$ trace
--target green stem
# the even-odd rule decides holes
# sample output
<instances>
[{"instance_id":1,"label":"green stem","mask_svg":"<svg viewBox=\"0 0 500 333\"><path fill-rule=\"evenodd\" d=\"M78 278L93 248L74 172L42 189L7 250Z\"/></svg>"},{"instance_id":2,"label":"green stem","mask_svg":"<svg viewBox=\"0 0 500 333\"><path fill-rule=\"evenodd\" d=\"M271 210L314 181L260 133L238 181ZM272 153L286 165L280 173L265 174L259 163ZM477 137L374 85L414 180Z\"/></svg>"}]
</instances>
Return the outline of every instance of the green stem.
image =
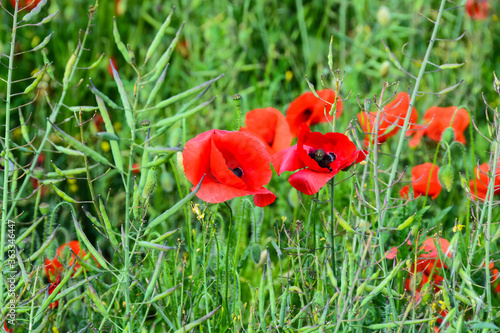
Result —
<instances>
[{"instance_id":1,"label":"green stem","mask_svg":"<svg viewBox=\"0 0 500 333\"><path fill-rule=\"evenodd\" d=\"M330 232L331 241L332 261L331 259L332 265L332 270L335 277L336 277L336 265L335 244L334 223L334 212L335 208L334 203L334 197L335 181L335 177L333 177L330 182L330 200L331 208L330 215L331 219Z\"/></svg>"},{"instance_id":2,"label":"green stem","mask_svg":"<svg viewBox=\"0 0 500 333\"><path fill-rule=\"evenodd\" d=\"M5 143L4 158L3 192L2 205L2 216L0 248L0 252L2 255L1 263L0 267L5 267L5 249L6 227L8 219L8 215L6 213L9 201L9 188L10 158L9 160L10 152L10 114L11 100L12 78L14 62L14 56L17 27L18 1L16 1L13 19L13 26L10 47L7 86L7 91L5 129L5 134L4 139ZM4 279L0 278L0 303L4 306ZM14 200L12 204L14 207L16 201ZM34 165L37 163L31 163Z\"/></svg>"}]
</instances>

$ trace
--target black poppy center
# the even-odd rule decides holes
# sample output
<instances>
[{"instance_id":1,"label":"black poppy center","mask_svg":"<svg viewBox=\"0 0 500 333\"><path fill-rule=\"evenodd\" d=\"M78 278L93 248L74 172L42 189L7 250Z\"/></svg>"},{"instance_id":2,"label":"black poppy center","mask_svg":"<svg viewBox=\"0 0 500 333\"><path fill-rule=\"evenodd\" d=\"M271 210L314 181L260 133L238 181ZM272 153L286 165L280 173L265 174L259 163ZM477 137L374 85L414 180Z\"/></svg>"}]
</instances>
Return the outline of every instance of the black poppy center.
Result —
<instances>
[{"instance_id":1,"label":"black poppy center","mask_svg":"<svg viewBox=\"0 0 500 333\"><path fill-rule=\"evenodd\" d=\"M233 169L230 170L239 178L241 178L243 174L243 170L241 168L237 167Z\"/></svg>"},{"instance_id":2,"label":"black poppy center","mask_svg":"<svg viewBox=\"0 0 500 333\"><path fill-rule=\"evenodd\" d=\"M309 108L303 111L303 115L305 119L310 119L308 118L312 115L313 111L311 108Z\"/></svg>"},{"instance_id":3,"label":"black poppy center","mask_svg":"<svg viewBox=\"0 0 500 333\"><path fill-rule=\"evenodd\" d=\"M329 153L327 154L324 150L320 149L317 149L319 150L309 152L309 156L317 162L320 167L325 168L326 168L331 172L333 171L331 167L329 165L336 160L336 155L333 153Z\"/></svg>"}]
</instances>

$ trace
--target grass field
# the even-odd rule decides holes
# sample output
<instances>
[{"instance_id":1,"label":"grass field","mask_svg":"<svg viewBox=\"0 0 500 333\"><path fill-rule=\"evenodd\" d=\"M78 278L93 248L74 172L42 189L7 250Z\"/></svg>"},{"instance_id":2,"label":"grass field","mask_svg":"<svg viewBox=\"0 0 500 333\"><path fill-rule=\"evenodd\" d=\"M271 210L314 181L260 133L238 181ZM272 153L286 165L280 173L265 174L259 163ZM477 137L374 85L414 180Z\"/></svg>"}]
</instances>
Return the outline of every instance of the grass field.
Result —
<instances>
[{"instance_id":1,"label":"grass field","mask_svg":"<svg viewBox=\"0 0 500 333\"><path fill-rule=\"evenodd\" d=\"M492 332L500 330L499 226L500 162L500 22L500 1L490 0L287 1L112 0L2 0L0 44L1 111L0 116L1 263L0 298L1 332Z\"/></svg>"}]
</instances>

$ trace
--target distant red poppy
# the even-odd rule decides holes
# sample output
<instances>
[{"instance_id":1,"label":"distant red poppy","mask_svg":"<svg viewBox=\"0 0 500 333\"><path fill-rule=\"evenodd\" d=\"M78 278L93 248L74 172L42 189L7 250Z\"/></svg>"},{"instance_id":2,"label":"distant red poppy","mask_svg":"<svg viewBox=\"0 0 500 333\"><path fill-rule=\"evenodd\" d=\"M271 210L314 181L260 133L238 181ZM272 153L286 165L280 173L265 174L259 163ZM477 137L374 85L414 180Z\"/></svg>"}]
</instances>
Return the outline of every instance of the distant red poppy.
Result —
<instances>
[{"instance_id":1,"label":"distant red poppy","mask_svg":"<svg viewBox=\"0 0 500 333\"><path fill-rule=\"evenodd\" d=\"M182 39L177 43L176 48L182 57L186 59L189 59L190 55L189 46L186 40L187 39Z\"/></svg>"},{"instance_id":2,"label":"distant red poppy","mask_svg":"<svg viewBox=\"0 0 500 333\"><path fill-rule=\"evenodd\" d=\"M409 185L405 185L399 192L401 198L405 199L409 199L409 195L410 187Z\"/></svg>"},{"instance_id":3,"label":"distant red poppy","mask_svg":"<svg viewBox=\"0 0 500 333\"><path fill-rule=\"evenodd\" d=\"M451 254L449 251L449 241L443 238L439 238L435 240L434 238L427 238L422 244L419 250L424 252L419 255L419 259L417 263L417 271L425 271L427 275L430 275L434 267L437 268L447 268L446 264L439 259L439 251L435 244L437 243L439 247L441 252L451 258Z\"/></svg>"},{"instance_id":4,"label":"distant red poppy","mask_svg":"<svg viewBox=\"0 0 500 333\"><path fill-rule=\"evenodd\" d=\"M263 186L269 183L272 175L270 164L270 158L266 148L260 140L253 136L243 132L230 132L222 130L209 130L188 141L183 152L183 163L187 179L194 185L198 184L205 174L201 188L196 195L201 199L211 203L220 203L239 196L254 195L254 203L261 208L274 202L276 196Z\"/></svg>"},{"instance_id":5,"label":"distant red poppy","mask_svg":"<svg viewBox=\"0 0 500 333\"><path fill-rule=\"evenodd\" d=\"M51 260L47 258L45 261L45 272L50 282L55 282L58 276L60 275L64 268L60 261L63 251L67 246L71 248L78 256L82 258L86 255L85 251L80 249L80 245L78 241L71 241L68 243L64 244L58 248L56 256ZM74 256L71 252L69 261L64 264L67 266L71 266L75 260ZM77 263L74 268L75 271L81 266Z\"/></svg>"},{"instance_id":6,"label":"distant red poppy","mask_svg":"<svg viewBox=\"0 0 500 333\"><path fill-rule=\"evenodd\" d=\"M105 131L105 124L103 119L101 115L102 114L98 114L94 117L93 122L94 126L97 131Z\"/></svg>"},{"instance_id":7,"label":"distant red poppy","mask_svg":"<svg viewBox=\"0 0 500 333\"><path fill-rule=\"evenodd\" d=\"M319 99L311 92L304 93L294 100L287 109L286 115L286 119L290 127L291 132L294 137L298 134L300 125L304 123L308 125L308 126L333 120L333 117L329 115L336 97L335 92L325 89L316 92L321 99ZM341 99L337 98L336 118L338 118L341 114L343 109L343 105ZM325 115L325 106L326 108L326 118Z\"/></svg>"},{"instance_id":8,"label":"distant red poppy","mask_svg":"<svg viewBox=\"0 0 500 333\"><path fill-rule=\"evenodd\" d=\"M140 166L138 163L134 163L132 166L132 172L135 174L139 174L141 173Z\"/></svg>"},{"instance_id":9,"label":"distant red poppy","mask_svg":"<svg viewBox=\"0 0 500 333\"><path fill-rule=\"evenodd\" d=\"M272 156L271 159L273 165L279 175L286 171L294 171L299 169L303 169L290 176L289 181L294 188L308 195L312 195L316 193L332 178L340 171L346 169L353 164L363 161L368 153L364 151L357 150L356 146L351 142L347 136L341 133L331 133L323 134L319 132L311 132L308 125L304 124L300 127L297 144L282 151Z\"/></svg>"},{"instance_id":10,"label":"distant red poppy","mask_svg":"<svg viewBox=\"0 0 500 333\"><path fill-rule=\"evenodd\" d=\"M393 101L392 101L386 105L379 116L378 135L378 142L381 143L386 141L390 137L394 136L399 130L403 126L405 118L408 112L410 99L408 94L405 92L401 92L396 95ZM374 135L373 133L375 129L375 122L377 118L377 112L362 112L357 115L362 130L367 133L365 142L369 142ZM415 127L418 119L418 115L415 108L413 106L410 117L410 125L406 135L410 135Z\"/></svg>"},{"instance_id":11,"label":"distant red poppy","mask_svg":"<svg viewBox=\"0 0 500 333\"><path fill-rule=\"evenodd\" d=\"M469 114L465 109L459 109L456 107L431 107L425 113L423 118L424 124L421 129L416 130L415 135L409 142L410 147L414 147L418 145L424 135L428 136L432 141L439 142L444 131L451 126L455 135L455 140L465 145L466 141L463 133L470 123Z\"/></svg>"},{"instance_id":12,"label":"distant red poppy","mask_svg":"<svg viewBox=\"0 0 500 333\"><path fill-rule=\"evenodd\" d=\"M4 329L9 333L13 333L13 329L12 328L8 328L7 323L7 321L5 321L4 324Z\"/></svg>"},{"instance_id":13,"label":"distant red poppy","mask_svg":"<svg viewBox=\"0 0 500 333\"><path fill-rule=\"evenodd\" d=\"M114 78L113 69L114 68L117 72L118 70L118 69L115 57L113 56L111 56L109 60L107 69L109 74Z\"/></svg>"},{"instance_id":14,"label":"distant red poppy","mask_svg":"<svg viewBox=\"0 0 500 333\"><path fill-rule=\"evenodd\" d=\"M243 127L239 130L253 135L260 139L265 145L270 155L272 155L290 146L293 138L288 124L283 114L278 110L271 107L263 109L256 109L252 110L247 113L245 123L246 127Z\"/></svg>"},{"instance_id":15,"label":"distant red poppy","mask_svg":"<svg viewBox=\"0 0 500 333\"><path fill-rule=\"evenodd\" d=\"M488 16L489 6L488 0L468 0L466 4L466 11L471 18L475 20L486 20Z\"/></svg>"},{"instance_id":16,"label":"distant red poppy","mask_svg":"<svg viewBox=\"0 0 500 333\"><path fill-rule=\"evenodd\" d=\"M496 293L500 293L500 285L499 281L497 281L500 275L499 271L498 269L494 267L494 263L492 262L491 261L489 265L490 273L490 277L491 285L494 289L495 294Z\"/></svg>"},{"instance_id":17,"label":"distant red poppy","mask_svg":"<svg viewBox=\"0 0 500 333\"><path fill-rule=\"evenodd\" d=\"M121 0L115 0L115 14L116 16L120 16L124 14L126 9L126 6L124 2L123 4Z\"/></svg>"},{"instance_id":18,"label":"distant red poppy","mask_svg":"<svg viewBox=\"0 0 500 333\"><path fill-rule=\"evenodd\" d=\"M488 172L490 171L490 167L488 163L484 163L477 167L476 166L474 174L475 179L470 181L470 184L469 184L471 192L472 193L479 198L483 200L486 198L489 182ZM494 194L500 194L500 159L497 163L497 168L495 176ZM477 193L475 190L477 186Z\"/></svg>"},{"instance_id":19,"label":"distant red poppy","mask_svg":"<svg viewBox=\"0 0 500 333\"><path fill-rule=\"evenodd\" d=\"M416 197L422 195L428 195L435 199L439 194L442 188L438 178L439 167L430 163L425 163L420 165L413 167L412 172L412 186Z\"/></svg>"},{"instance_id":20,"label":"distant red poppy","mask_svg":"<svg viewBox=\"0 0 500 333\"><path fill-rule=\"evenodd\" d=\"M36 7L41 0L19 0L18 9L19 10L25 10L30 11ZM13 8L15 8L16 2L16 0L10 0L10 2Z\"/></svg>"}]
</instances>

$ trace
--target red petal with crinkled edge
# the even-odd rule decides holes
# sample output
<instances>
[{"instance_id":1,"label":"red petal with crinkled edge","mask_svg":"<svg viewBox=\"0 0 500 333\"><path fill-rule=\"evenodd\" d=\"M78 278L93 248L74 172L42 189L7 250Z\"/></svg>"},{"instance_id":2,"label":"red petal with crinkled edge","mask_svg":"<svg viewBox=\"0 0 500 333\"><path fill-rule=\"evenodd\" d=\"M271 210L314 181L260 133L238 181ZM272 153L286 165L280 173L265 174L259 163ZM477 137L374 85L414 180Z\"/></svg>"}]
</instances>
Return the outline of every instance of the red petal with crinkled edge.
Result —
<instances>
[{"instance_id":1,"label":"red petal with crinkled edge","mask_svg":"<svg viewBox=\"0 0 500 333\"><path fill-rule=\"evenodd\" d=\"M243 127L239 130L254 135L262 141L268 150L269 154L272 155L280 151L289 147L293 138L288 124L283 114L278 110L271 107L263 109L255 109L248 112L246 116L245 123L246 127Z\"/></svg>"},{"instance_id":2,"label":"red petal with crinkled edge","mask_svg":"<svg viewBox=\"0 0 500 333\"><path fill-rule=\"evenodd\" d=\"M302 161L299 156L297 150L297 145L295 145L290 147L279 152L271 157L271 162L276 171L278 176L282 173L286 171L293 171L307 167Z\"/></svg>"},{"instance_id":3,"label":"red petal with crinkled edge","mask_svg":"<svg viewBox=\"0 0 500 333\"><path fill-rule=\"evenodd\" d=\"M258 189L252 190L245 190L236 188L219 183L211 182L203 185L197 194L198 198L204 201L212 203L221 203L225 201L230 200L234 198L239 197L250 195L254 195L254 200L255 204L261 207L268 205L274 201L276 197L273 193L263 187Z\"/></svg>"},{"instance_id":4,"label":"red petal with crinkled edge","mask_svg":"<svg viewBox=\"0 0 500 333\"><path fill-rule=\"evenodd\" d=\"M327 89L318 91L317 92L318 96L322 99L318 99L312 92L307 92L301 95L291 103L286 113L286 119L290 127L291 132L293 136L297 136L301 124L314 125L314 124L326 122L333 119L329 114L336 97L335 92ZM341 115L343 107L341 99L337 97L337 104L336 115L337 119ZM326 105L326 117L324 115ZM332 104L325 103L324 100Z\"/></svg>"},{"instance_id":5,"label":"red petal with crinkled edge","mask_svg":"<svg viewBox=\"0 0 500 333\"><path fill-rule=\"evenodd\" d=\"M336 175L332 173L328 173L316 172L312 170L308 169L304 169L297 172L291 175L289 179L290 184L296 189L301 192L307 195L312 195L318 192L329 180Z\"/></svg>"},{"instance_id":6,"label":"red petal with crinkled edge","mask_svg":"<svg viewBox=\"0 0 500 333\"><path fill-rule=\"evenodd\" d=\"M319 132L311 132L308 126L304 124L301 126L298 138L297 147L298 153L300 158L309 168L318 172L336 174L342 169L354 163L358 156L356 146L351 142L347 136L341 133L330 132L330 133L323 134ZM327 168L321 167L315 159L309 156L310 153L314 153L317 149L322 149L326 154L335 153L336 159L329 165L332 171Z\"/></svg>"},{"instance_id":7,"label":"red petal with crinkled edge","mask_svg":"<svg viewBox=\"0 0 500 333\"><path fill-rule=\"evenodd\" d=\"M276 198L276 195L264 187L260 189L259 188L258 193L254 194L254 197L253 197L255 205L259 207L264 207L274 202Z\"/></svg>"}]
</instances>

